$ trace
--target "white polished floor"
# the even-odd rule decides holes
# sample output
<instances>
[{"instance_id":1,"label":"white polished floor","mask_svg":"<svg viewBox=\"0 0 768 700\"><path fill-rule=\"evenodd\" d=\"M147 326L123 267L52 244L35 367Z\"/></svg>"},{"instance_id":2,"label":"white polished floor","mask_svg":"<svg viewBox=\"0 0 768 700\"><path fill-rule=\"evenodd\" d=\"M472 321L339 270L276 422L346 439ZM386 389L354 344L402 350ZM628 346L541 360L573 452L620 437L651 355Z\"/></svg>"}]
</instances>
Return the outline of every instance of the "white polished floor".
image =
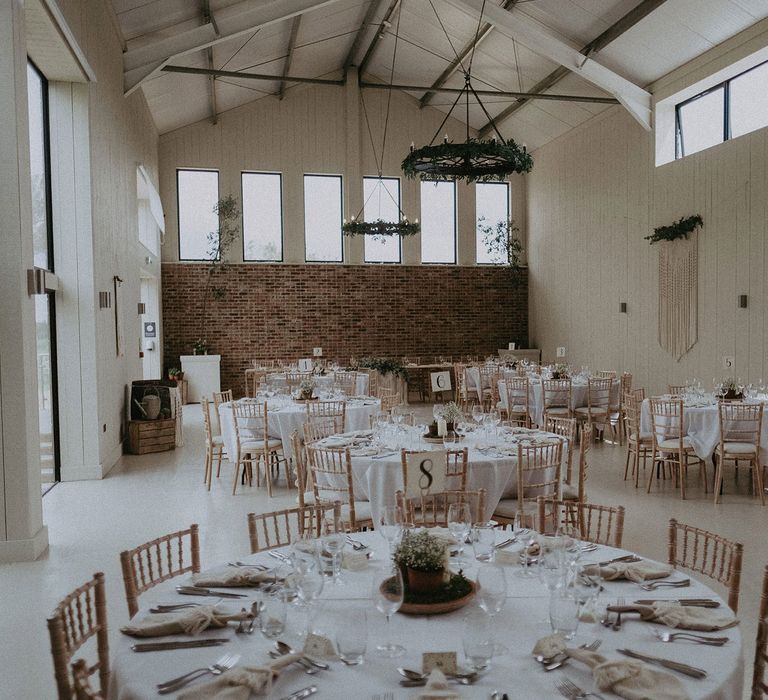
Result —
<instances>
[{"instance_id":1,"label":"white polished floor","mask_svg":"<svg viewBox=\"0 0 768 700\"><path fill-rule=\"evenodd\" d=\"M86 580L96 570L106 574L110 634L114 636L127 617L119 563L119 551L196 521L200 525L203 566L248 552L246 513L288 508L295 503L295 491L288 492L282 483L270 501L264 489L238 488L238 495L231 496L232 466L225 463L221 480L207 493L202 482L203 435L199 406L186 406L185 411L185 446L170 453L125 458L103 481L75 482L56 485L43 499L45 521L49 528L50 548L37 562L0 566L0 699L5 700L42 700L55 697L53 677L45 619L60 598ZM714 531L745 543L740 612L746 644L747 692L750 684L755 626L763 566L768 562L768 539L765 535L768 510L747 494L747 478L741 478L736 495L732 476L728 479L723 503L716 507L690 477L689 500L682 503L671 485L648 494L623 480L624 448L599 444L593 449L588 484L588 497L592 502L626 506L624 546L649 557L664 560L666 556L667 524L670 516ZM427 415L430 407L419 407Z\"/></svg>"}]
</instances>

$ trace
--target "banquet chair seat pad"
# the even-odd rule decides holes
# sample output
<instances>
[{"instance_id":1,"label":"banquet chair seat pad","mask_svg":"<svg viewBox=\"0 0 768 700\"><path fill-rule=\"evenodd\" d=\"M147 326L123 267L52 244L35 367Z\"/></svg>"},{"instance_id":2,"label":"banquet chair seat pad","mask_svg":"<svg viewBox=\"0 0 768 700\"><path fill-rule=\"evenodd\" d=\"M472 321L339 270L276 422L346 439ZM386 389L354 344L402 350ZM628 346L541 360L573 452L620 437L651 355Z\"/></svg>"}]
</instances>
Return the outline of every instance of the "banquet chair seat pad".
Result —
<instances>
[{"instance_id":1,"label":"banquet chair seat pad","mask_svg":"<svg viewBox=\"0 0 768 700\"><path fill-rule=\"evenodd\" d=\"M372 516L371 503L367 501L355 501L355 518L357 522L372 521ZM349 504L341 504L341 519L345 521L350 521L350 509Z\"/></svg>"},{"instance_id":2,"label":"banquet chair seat pad","mask_svg":"<svg viewBox=\"0 0 768 700\"><path fill-rule=\"evenodd\" d=\"M563 484L561 491L561 500L578 500L579 498L578 486L566 483L567 484Z\"/></svg>"},{"instance_id":3,"label":"banquet chair seat pad","mask_svg":"<svg viewBox=\"0 0 768 700\"><path fill-rule=\"evenodd\" d=\"M586 407L579 407L575 409L575 413L584 416L606 416L609 410L605 409L602 409Z\"/></svg>"},{"instance_id":4,"label":"banquet chair seat pad","mask_svg":"<svg viewBox=\"0 0 768 700\"><path fill-rule=\"evenodd\" d=\"M726 455L730 454L733 455L748 455L753 456L757 454L757 448L753 443L734 441L726 441L724 445ZM721 454L721 447L719 444L716 449L717 454Z\"/></svg>"},{"instance_id":5,"label":"banquet chair seat pad","mask_svg":"<svg viewBox=\"0 0 768 700\"><path fill-rule=\"evenodd\" d=\"M640 444L644 444L651 445L653 441L653 435L650 433L641 432L640 434L639 441L638 438L637 433L634 432L629 434L629 442L639 442Z\"/></svg>"},{"instance_id":6,"label":"banquet chair seat pad","mask_svg":"<svg viewBox=\"0 0 768 700\"><path fill-rule=\"evenodd\" d=\"M544 411L548 414L555 415L569 415L571 412L569 408L562 406L564 407L545 407Z\"/></svg>"},{"instance_id":7,"label":"banquet chair seat pad","mask_svg":"<svg viewBox=\"0 0 768 700\"><path fill-rule=\"evenodd\" d=\"M272 450L282 448L282 440L271 438L267 441L261 440L248 440L241 442L241 452L258 451L265 450L263 449Z\"/></svg>"},{"instance_id":8,"label":"banquet chair seat pad","mask_svg":"<svg viewBox=\"0 0 768 700\"><path fill-rule=\"evenodd\" d=\"M519 502L517 498L510 498L508 499L502 499L494 509L493 516L497 516L513 520L519 509ZM528 515L534 515L537 507L535 503L527 504L524 505L523 512Z\"/></svg>"},{"instance_id":9,"label":"banquet chair seat pad","mask_svg":"<svg viewBox=\"0 0 768 700\"><path fill-rule=\"evenodd\" d=\"M680 443L679 438L672 438L663 440L658 443L658 448L662 450L668 450L675 451L679 449ZM683 439L683 450L691 450L693 449L691 441L689 437L685 436Z\"/></svg>"},{"instance_id":10,"label":"banquet chair seat pad","mask_svg":"<svg viewBox=\"0 0 768 700\"><path fill-rule=\"evenodd\" d=\"M214 435L216 436L212 436L211 443L214 446L223 446L224 444L223 437L220 435Z\"/></svg>"}]
</instances>

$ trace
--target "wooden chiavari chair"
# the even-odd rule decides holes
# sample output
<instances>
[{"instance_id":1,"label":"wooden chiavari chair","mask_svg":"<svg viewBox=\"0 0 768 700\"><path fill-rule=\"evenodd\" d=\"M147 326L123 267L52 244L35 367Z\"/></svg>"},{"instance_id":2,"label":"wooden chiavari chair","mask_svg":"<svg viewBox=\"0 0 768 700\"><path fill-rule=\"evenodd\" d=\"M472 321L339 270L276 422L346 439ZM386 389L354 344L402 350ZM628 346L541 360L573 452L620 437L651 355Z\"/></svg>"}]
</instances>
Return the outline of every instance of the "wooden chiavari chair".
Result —
<instances>
[{"instance_id":1,"label":"wooden chiavari chair","mask_svg":"<svg viewBox=\"0 0 768 700\"><path fill-rule=\"evenodd\" d=\"M260 485L259 465L263 462L269 497L272 497L272 468L275 467L279 476L279 462L286 462L286 480L290 486L290 479L281 439L269 437L269 410L266 403L232 403L234 429L236 442L235 467L233 487L233 496L235 493L242 466L243 479L247 478L252 485L252 472L255 464L257 477L257 486Z\"/></svg>"},{"instance_id":2,"label":"wooden chiavari chair","mask_svg":"<svg viewBox=\"0 0 768 700\"><path fill-rule=\"evenodd\" d=\"M515 515L519 512L522 518L533 526L537 511L537 497L542 496L557 500L560 496L560 483L563 443L562 439L553 439L552 442L534 445L518 444L517 465L517 498L501 499L491 518L503 524L514 523Z\"/></svg>"},{"instance_id":3,"label":"wooden chiavari chair","mask_svg":"<svg viewBox=\"0 0 768 700\"><path fill-rule=\"evenodd\" d=\"M489 409L496 408L500 400L498 384L501 378L501 369L496 365L481 364L479 366L481 403Z\"/></svg>"},{"instance_id":4,"label":"wooden chiavari chair","mask_svg":"<svg viewBox=\"0 0 768 700\"><path fill-rule=\"evenodd\" d=\"M685 423L683 400L650 398L650 408L652 420L652 464L655 465L660 462L671 467L674 471L681 490L681 498L685 500L685 492L688 468L691 457L700 464L700 474L703 478L706 494L707 488L706 464L696 456L689 437L684 435ZM649 493L656 470L652 468L647 479L647 492Z\"/></svg>"},{"instance_id":5,"label":"wooden chiavari chair","mask_svg":"<svg viewBox=\"0 0 768 700\"><path fill-rule=\"evenodd\" d=\"M591 377L588 380L587 395L587 406L575 408L574 413L579 423L583 423L599 424L603 426L600 430L601 434L605 424L609 422L610 402L612 388L614 379L610 378L599 378Z\"/></svg>"},{"instance_id":6,"label":"wooden chiavari chair","mask_svg":"<svg viewBox=\"0 0 768 700\"><path fill-rule=\"evenodd\" d=\"M466 375L466 365L462 363L454 363L453 367L455 394L457 403L461 406L462 410L466 410L469 405L469 399Z\"/></svg>"},{"instance_id":7,"label":"wooden chiavari chair","mask_svg":"<svg viewBox=\"0 0 768 700\"><path fill-rule=\"evenodd\" d=\"M561 501L539 497L537 501L538 512L536 530L542 534L555 535L562 526L574 526L579 530L581 540L618 548L622 546L625 510L623 506L609 506L562 500Z\"/></svg>"},{"instance_id":8,"label":"wooden chiavari chair","mask_svg":"<svg viewBox=\"0 0 768 700\"><path fill-rule=\"evenodd\" d=\"M623 446L626 433L625 417L624 408L624 397L627 392L631 391L632 381L632 374L628 372L622 372L617 388L614 381L611 391L611 398L609 410L609 423L613 434L614 442L618 435L619 444Z\"/></svg>"},{"instance_id":9,"label":"wooden chiavari chair","mask_svg":"<svg viewBox=\"0 0 768 700\"><path fill-rule=\"evenodd\" d=\"M213 392L212 396L215 410L216 424L215 435L221 435L221 423L219 411L219 407L224 403L231 402L233 401L233 391L231 389L218 392Z\"/></svg>"},{"instance_id":10,"label":"wooden chiavari chair","mask_svg":"<svg viewBox=\"0 0 768 700\"><path fill-rule=\"evenodd\" d=\"M351 459L349 449L323 448L313 444L307 444L306 451L309 469L311 474L315 503L333 503L337 501L341 503L341 516L347 528L353 532L373 527L371 505L369 501L355 501Z\"/></svg>"},{"instance_id":11,"label":"wooden chiavari chair","mask_svg":"<svg viewBox=\"0 0 768 700\"><path fill-rule=\"evenodd\" d=\"M311 376L308 372L287 371L285 374L285 380L288 388L288 392L291 393L298 388L302 381L303 381Z\"/></svg>"},{"instance_id":12,"label":"wooden chiavari chair","mask_svg":"<svg viewBox=\"0 0 768 700\"><path fill-rule=\"evenodd\" d=\"M403 491L396 491L396 503L401 509L408 521L418 527L447 527L448 510L451 504L468 504L473 522L485 521L485 505L486 493L484 489L473 491L442 491L408 498Z\"/></svg>"},{"instance_id":13,"label":"wooden chiavari chair","mask_svg":"<svg viewBox=\"0 0 768 700\"><path fill-rule=\"evenodd\" d=\"M759 606L752 688L751 700L763 700L768 694L768 683L765 677L765 672L768 659L768 566L765 566L763 575L762 591Z\"/></svg>"},{"instance_id":14,"label":"wooden chiavari chair","mask_svg":"<svg viewBox=\"0 0 768 700\"><path fill-rule=\"evenodd\" d=\"M529 410L529 393L530 389L528 377L509 377L505 379L506 397L506 412L508 419L517 425L530 428L531 426L531 420Z\"/></svg>"},{"instance_id":15,"label":"wooden chiavari chair","mask_svg":"<svg viewBox=\"0 0 768 700\"><path fill-rule=\"evenodd\" d=\"M393 407L403 404L400 394L400 392L395 389L391 390L384 389L380 389L378 398L381 400L381 411L383 412L390 413Z\"/></svg>"},{"instance_id":16,"label":"wooden chiavari chair","mask_svg":"<svg viewBox=\"0 0 768 700\"><path fill-rule=\"evenodd\" d=\"M327 437L343 432L339 416L315 416L306 421L303 426L304 442L308 444Z\"/></svg>"},{"instance_id":17,"label":"wooden chiavari chair","mask_svg":"<svg viewBox=\"0 0 768 700\"><path fill-rule=\"evenodd\" d=\"M323 518L332 517L336 519L340 518L341 505L338 501L331 504L325 504L304 506L260 514L248 513L247 517L250 548L252 554L290 545L306 533L315 538L321 537Z\"/></svg>"},{"instance_id":18,"label":"wooden chiavari chair","mask_svg":"<svg viewBox=\"0 0 768 700\"><path fill-rule=\"evenodd\" d=\"M324 401L318 400L316 401L306 401L305 403L307 418L309 421L322 417L332 417L337 419L337 424L341 426L342 432L346 423L346 401Z\"/></svg>"},{"instance_id":19,"label":"wooden chiavari chair","mask_svg":"<svg viewBox=\"0 0 768 700\"><path fill-rule=\"evenodd\" d=\"M302 442L298 431L293 431L290 436L296 477L296 485L298 492L297 501L299 506L314 505L315 501L314 493L311 481L311 475L308 469L307 463L306 448Z\"/></svg>"},{"instance_id":20,"label":"wooden chiavari chair","mask_svg":"<svg viewBox=\"0 0 768 700\"><path fill-rule=\"evenodd\" d=\"M206 451L204 480L210 492L212 479L212 469L214 458L217 463L217 478L220 478L221 465L224 454L224 445L222 435L213 435L212 424L210 413L210 403L205 397L201 397L201 406L204 424L205 434L205 443Z\"/></svg>"},{"instance_id":21,"label":"wooden chiavari chair","mask_svg":"<svg viewBox=\"0 0 768 700\"><path fill-rule=\"evenodd\" d=\"M639 469L641 460L644 473L645 473L647 460L653 458L653 433L642 433L640 427L642 397L639 401L637 396L644 396L644 389L639 389L624 395L623 406L626 424L627 446L627 453L625 466L624 479L626 481L631 466L636 488L639 484Z\"/></svg>"},{"instance_id":22,"label":"wooden chiavari chair","mask_svg":"<svg viewBox=\"0 0 768 700\"><path fill-rule=\"evenodd\" d=\"M593 441L593 426L589 423L584 426L582 431L578 454L579 458L576 485L568 478L562 488L562 496L563 500L576 500L583 503L587 503L586 485L588 470L588 461L587 457Z\"/></svg>"},{"instance_id":23,"label":"wooden chiavari chair","mask_svg":"<svg viewBox=\"0 0 768 700\"><path fill-rule=\"evenodd\" d=\"M687 389L687 385L676 385L668 384L668 394L671 396L680 396L686 393Z\"/></svg>"},{"instance_id":24,"label":"wooden chiavari chair","mask_svg":"<svg viewBox=\"0 0 768 700\"><path fill-rule=\"evenodd\" d=\"M739 593L743 555L743 545L702 529L679 522L672 518L669 522L668 555L668 564L681 567L704 575L724 585L728 591L728 604L735 614L738 609Z\"/></svg>"},{"instance_id":25,"label":"wooden chiavari chair","mask_svg":"<svg viewBox=\"0 0 768 700\"><path fill-rule=\"evenodd\" d=\"M88 677L98 671L99 685L99 695L92 696L106 698L110 673L106 602L104 580L104 574L100 572L83 585L74 590L61 601L47 620L58 700L70 700L74 697L78 685L83 686L82 676L85 676L85 686L90 688ZM96 638L97 662L89 667L83 658L74 662L70 672L70 665L73 655L92 637Z\"/></svg>"},{"instance_id":26,"label":"wooden chiavari chair","mask_svg":"<svg viewBox=\"0 0 768 700\"><path fill-rule=\"evenodd\" d=\"M266 368L253 368L245 369L245 395L248 397L255 397L260 384L265 381L269 372Z\"/></svg>"},{"instance_id":27,"label":"wooden chiavari chair","mask_svg":"<svg viewBox=\"0 0 768 700\"><path fill-rule=\"evenodd\" d=\"M714 487L714 500L716 504L720 501L724 462L728 460L735 461L737 467L740 460L748 462L751 468L754 493L760 496L762 505L765 505L765 493L763 487L763 477L760 462L760 446L764 408L762 403L756 404L722 402L718 404L719 418L720 440L714 456L716 464Z\"/></svg>"},{"instance_id":28,"label":"wooden chiavari chair","mask_svg":"<svg viewBox=\"0 0 768 700\"><path fill-rule=\"evenodd\" d=\"M349 371L335 371L333 378L334 384L338 385L341 390L347 396L354 396L358 394L357 387L357 372Z\"/></svg>"},{"instance_id":29,"label":"wooden chiavari chair","mask_svg":"<svg viewBox=\"0 0 768 700\"><path fill-rule=\"evenodd\" d=\"M190 528L168 534L145 543L133 549L121 552L120 558L129 616L132 618L138 611L138 596L155 586L172 578L188 572L196 573L200 572L199 533L197 524L192 524Z\"/></svg>"},{"instance_id":30,"label":"wooden chiavari chair","mask_svg":"<svg viewBox=\"0 0 768 700\"><path fill-rule=\"evenodd\" d=\"M576 443L577 431L577 423L575 418L570 418L559 416L552 416L544 413L544 431L554 433L566 439L568 443L566 460L566 475L565 479L567 483L571 483L572 475L572 461Z\"/></svg>"},{"instance_id":31,"label":"wooden chiavari chair","mask_svg":"<svg viewBox=\"0 0 768 700\"><path fill-rule=\"evenodd\" d=\"M546 415L562 417L570 417L573 415L572 406L572 383L570 378L566 379L548 380L542 380L543 404L543 410Z\"/></svg>"}]
</instances>

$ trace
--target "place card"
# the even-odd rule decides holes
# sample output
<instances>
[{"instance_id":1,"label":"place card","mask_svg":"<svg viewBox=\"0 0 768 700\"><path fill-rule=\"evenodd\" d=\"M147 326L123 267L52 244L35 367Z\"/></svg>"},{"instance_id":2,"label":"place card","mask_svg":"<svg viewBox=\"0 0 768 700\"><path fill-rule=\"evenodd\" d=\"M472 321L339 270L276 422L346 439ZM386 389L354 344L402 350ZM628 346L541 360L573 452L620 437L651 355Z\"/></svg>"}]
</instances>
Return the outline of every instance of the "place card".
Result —
<instances>
[{"instance_id":1,"label":"place card","mask_svg":"<svg viewBox=\"0 0 768 700\"><path fill-rule=\"evenodd\" d=\"M336 656L336 651L333 642L328 638L324 636L311 633L307 636L303 651L304 655L321 658L332 658Z\"/></svg>"},{"instance_id":2,"label":"place card","mask_svg":"<svg viewBox=\"0 0 768 700\"><path fill-rule=\"evenodd\" d=\"M450 675L457 673L457 656L456 652L427 652L422 654L422 673L427 674L431 673L435 669L439 669L443 674Z\"/></svg>"}]
</instances>

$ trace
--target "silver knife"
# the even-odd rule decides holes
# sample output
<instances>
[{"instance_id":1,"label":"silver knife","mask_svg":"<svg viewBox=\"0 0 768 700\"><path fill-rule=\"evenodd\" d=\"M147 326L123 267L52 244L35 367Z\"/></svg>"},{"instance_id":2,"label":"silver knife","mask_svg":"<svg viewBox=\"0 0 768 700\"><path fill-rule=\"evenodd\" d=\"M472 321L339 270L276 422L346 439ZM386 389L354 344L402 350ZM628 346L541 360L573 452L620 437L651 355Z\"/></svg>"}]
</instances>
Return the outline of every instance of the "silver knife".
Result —
<instances>
[{"instance_id":1,"label":"silver knife","mask_svg":"<svg viewBox=\"0 0 768 700\"><path fill-rule=\"evenodd\" d=\"M280 699L281 700L299 700L303 698L307 697L317 692L317 687L313 685L295 692L291 694Z\"/></svg>"},{"instance_id":2,"label":"silver knife","mask_svg":"<svg viewBox=\"0 0 768 700\"><path fill-rule=\"evenodd\" d=\"M177 593L185 595L189 595L206 596L228 598L247 598L248 594L243 594L228 592L213 591L209 589L195 586L177 586L176 589Z\"/></svg>"},{"instance_id":3,"label":"silver knife","mask_svg":"<svg viewBox=\"0 0 768 700\"><path fill-rule=\"evenodd\" d=\"M626 656L662 666L697 679L704 679L708 674L705 670L682 663L658 657L645 655L633 651L628 649L617 649L618 652Z\"/></svg>"},{"instance_id":4,"label":"silver knife","mask_svg":"<svg viewBox=\"0 0 768 700\"><path fill-rule=\"evenodd\" d=\"M131 649L136 652L143 652L169 650L214 646L218 646L229 641L229 639L223 638L208 638L196 640L186 640L167 642L153 642L132 644Z\"/></svg>"}]
</instances>

